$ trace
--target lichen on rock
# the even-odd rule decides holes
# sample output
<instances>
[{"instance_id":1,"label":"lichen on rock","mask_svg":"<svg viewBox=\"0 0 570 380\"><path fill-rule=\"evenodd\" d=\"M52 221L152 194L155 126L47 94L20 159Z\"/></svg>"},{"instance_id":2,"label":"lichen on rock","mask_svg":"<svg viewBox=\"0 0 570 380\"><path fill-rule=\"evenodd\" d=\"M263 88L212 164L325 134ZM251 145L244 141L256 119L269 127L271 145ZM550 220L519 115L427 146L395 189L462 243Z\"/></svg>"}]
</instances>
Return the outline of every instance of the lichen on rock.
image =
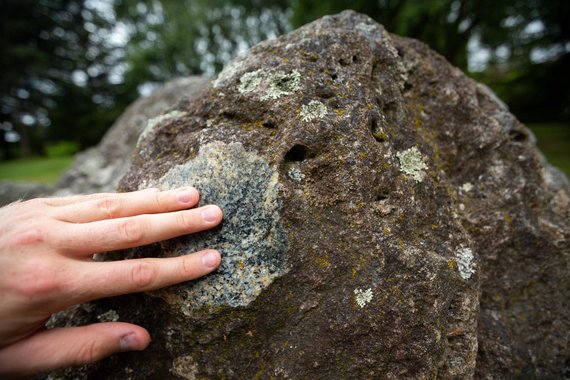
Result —
<instances>
[{"instance_id":1,"label":"lichen on rock","mask_svg":"<svg viewBox=\"0 0 570 380\"><path fill-rule=\"evenodd\" d=\"M427 169L427 165L423 161L423 157L419 151L416 147L412 147L402 152L397 152L397 156L400 162L400 170L404 173L410 175L415 181L420 182L422 181L423 171Z\"/></svg>"},{"instance_id":2,"label":"lichen on rock","mask_svg":"<svg viewBox=\"0 0 570 380\"><path fill-rule=\"evenodd\" d=\"M255 71L244 74L240 79L240 84L238 88L239 92L243 94L247 94L256 91L263 78L264 71L261 69Z\"/></svg>"},{"instance_id":3,"label":"lichen on rock","mask_svg":"<svg viewBox=\"0 0 570 380\"><path fill-rule=\"evenodd\" d=\"M359 307L362 308L366 306L373 298L373 293L370 287L365 290L359 288L355 288L354 291L355 296L355 300Z\"/></svg>"},{"instance_id":4,"label":"lichen on rock","mask_svg":"<svg viewBox=\"0 0 570 380\"><path fill-rule=\"evenodd\" d=\"M468 280L475 272L475 270L472 263L474 258L473 252L470 248L462 246L457 249L455 254L457 262L459 272L461 276L464 280Z\"/></svg>"},{"instance_id":5,"label":"lichen on rock","mask_svg":"<svg viewBox=\"0 0 570 380\"><path fill-rule=\"evenodd\" d=\"M299 71L295 70L288 72L281 70L259 69L254 71L243 74L240 78L240 83L238 87L238 91L243 94L256 93L260 93L261 100L278 99L284 96L291 95L300 89L300 75Z\"/></svg>"},{"instance_id":6,"label":"lichen on rock","mask_svg":"<svg viewBox=\"0 0 570 380\"><path fill-rule=\"evenodd\" d=\"M146 138L150 135L155 127L160 124L169 120L180 118L186 115L187 113L176 110L172 110L156 117L149 119L145 127L141 133L138 140L137 145L138 145Z\"/></svg>"},{"instance_id":7,"label":"lichen on rock","mask_svg":"<svg viewBox=\"0 0 570 380\"><path fill-rule=\"evenodd\" d=\"M321 119L325 117L328 113L326 105L319 101L315 100L311 100L307 105L302 105L301 109L300 114L303 120L307 122L311 121L315 119Z\"/></svg>"}]
</instances>

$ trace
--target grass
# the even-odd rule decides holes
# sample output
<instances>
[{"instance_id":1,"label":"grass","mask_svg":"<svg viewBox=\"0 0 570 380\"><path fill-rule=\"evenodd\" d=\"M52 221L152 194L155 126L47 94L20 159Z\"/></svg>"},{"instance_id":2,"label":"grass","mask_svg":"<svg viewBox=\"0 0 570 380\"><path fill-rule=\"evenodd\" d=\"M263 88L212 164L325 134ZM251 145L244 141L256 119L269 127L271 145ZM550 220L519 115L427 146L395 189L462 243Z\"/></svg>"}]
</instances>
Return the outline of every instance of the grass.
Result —
<instances>
[{"instance_id":1,"label":"grass","mask_svg":"<svg viewBox=\"0 0 570 380\"><path fill-rule=\"evenodd\" d=\"M536 136L539 149L543 152L550 164L559 168L570 178L570 124L553 123L551 124L529 124L528 126Z\"/></svg>"},{"instance_id":2,"label":"grass","mask_svg":"<svg viewBox=\"0 0 570 380\"><path fill-rule=\"evenodd\" d=\"M41 158L22 159L4 162L0 162L0 180L24 181L31 182L38 182L46 184L54 184L65 171L72 163L75 157L71 156L65 157Z\"/></svg>"}]
</instances>

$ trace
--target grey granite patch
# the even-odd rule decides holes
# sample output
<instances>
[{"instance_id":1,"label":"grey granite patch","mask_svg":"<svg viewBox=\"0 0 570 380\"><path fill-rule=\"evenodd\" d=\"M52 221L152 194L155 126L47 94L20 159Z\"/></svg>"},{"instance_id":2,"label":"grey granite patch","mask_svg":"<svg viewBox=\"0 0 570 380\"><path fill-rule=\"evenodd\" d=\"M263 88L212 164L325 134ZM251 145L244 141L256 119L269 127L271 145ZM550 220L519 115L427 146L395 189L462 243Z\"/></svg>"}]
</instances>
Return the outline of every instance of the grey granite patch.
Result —
<instances>
[{"instance_id":1,"label":"grey granite patch","mask_svg":"<svg viewBox=\"0 0 570 380\"><path fill-rule=\"evenodd\" d=\"M220 249L223 258L221 266L214 274L183 286L185 297L189 303L188 311L206 306L216 306L227 305L234 307L247 305L259 295L263 289L270 285L275 278L287 272L284 254L287 248L287 236L280 222L281 202L278 195L279 188L278 173L271 167L266 159L252 152L247 152L240 143L225 144L221 142L213 142L202 147L197 157L184 164L175 167L159 180L157 185L164 189L190 185L195 187L201 192L201 204L217 204L225 212L221 228L185 237L175 249L175 254L180 255L208 248Z\"/></svg>"}]
</instances>

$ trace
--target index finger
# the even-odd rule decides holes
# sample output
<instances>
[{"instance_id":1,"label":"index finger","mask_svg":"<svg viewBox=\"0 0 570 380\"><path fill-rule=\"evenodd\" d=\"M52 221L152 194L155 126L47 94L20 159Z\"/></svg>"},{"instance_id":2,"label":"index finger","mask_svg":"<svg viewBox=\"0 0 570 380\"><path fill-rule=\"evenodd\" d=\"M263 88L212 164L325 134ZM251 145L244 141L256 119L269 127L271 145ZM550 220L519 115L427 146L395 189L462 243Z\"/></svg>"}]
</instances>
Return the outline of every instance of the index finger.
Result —
<instances>
[{"instance_id":1,"label":"index finger","mask_svg":"<svg viewBox=\"0 0 570 380\"><path fill-rule=\"evenodd\" d=\"M52 214L59 220L72 223L82 223L98 221L106 219L113 219L145 214L152 214L176 211L194 206L199 202L199 193L194 187L186 187L164 191L160 191L157 189L152 189L127 193L107 194L101 197L96 197L83 202L75 203L56 208Z\"/></svg>"}]
</instances>

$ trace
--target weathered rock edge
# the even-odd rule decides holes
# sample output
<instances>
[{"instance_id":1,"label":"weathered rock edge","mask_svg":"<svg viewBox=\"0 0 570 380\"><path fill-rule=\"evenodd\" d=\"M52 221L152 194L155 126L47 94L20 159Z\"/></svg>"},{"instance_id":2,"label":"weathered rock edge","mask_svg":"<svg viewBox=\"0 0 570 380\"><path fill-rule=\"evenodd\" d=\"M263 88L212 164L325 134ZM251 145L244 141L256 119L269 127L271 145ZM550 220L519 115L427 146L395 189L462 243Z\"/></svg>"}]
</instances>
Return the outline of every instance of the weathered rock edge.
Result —
<instances>
[{"instance_id":1,"label":"weathered rock edge","mask_svg":"<svg viewBox=\"0 0 570 380\"><path fill-rule=\"evenodd\" d=\"M193 101L181 102L141 138L132 167L122 181L121 190L136 190L167 176L180 165L193 165L204 146L237 144L278 174L279 221L287 235L287 243L276 250L288 268L245 306L212 305L188 310L185 285L155 293L126 296L73 309L73 323L101 320L110 315L146 326L155 340L146 352L121 354L95 365L62 373L66 377L134 379L169 378L327 378L561 378L569 375L569 200L568 179L544 161L529 130L516 120L490 90L472 81L420 42L391 35L368 17L347 11L335 16L326 17L275 40L261 43L224 70L214 84ZM126 252L126 257L179 254L179 246L202 239L200 235ZM233 186L210 188L218 176L204 173L200 190L224 192ZM221 252L228 232L224 224L217 233Z\"/></svg>"}]
</instances>

